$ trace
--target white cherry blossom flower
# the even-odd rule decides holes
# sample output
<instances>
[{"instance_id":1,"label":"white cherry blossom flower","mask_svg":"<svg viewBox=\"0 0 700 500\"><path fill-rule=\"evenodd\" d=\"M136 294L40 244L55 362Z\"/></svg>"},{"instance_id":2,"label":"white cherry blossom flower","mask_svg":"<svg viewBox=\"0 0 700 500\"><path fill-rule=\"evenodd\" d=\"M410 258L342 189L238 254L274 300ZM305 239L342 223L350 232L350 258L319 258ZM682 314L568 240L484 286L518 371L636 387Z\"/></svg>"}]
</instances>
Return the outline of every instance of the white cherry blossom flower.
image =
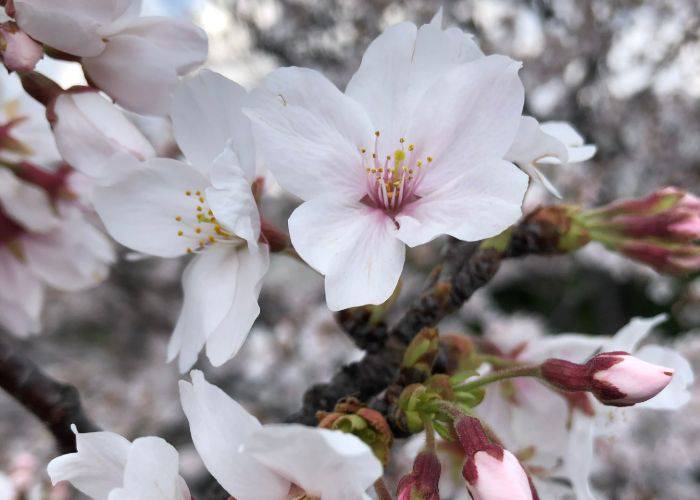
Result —
<instances>
[{"instance_id":1,"label":"white cherry blossom flower","mask_svg":"<svg viewBox=\"0 0 700 500\"><path fill-rule=\"evenodd\" d=\"M558 190L541 170L543 164L562 164L583 162L593 157L597 149L595 145L585 144L582 136L569 124L565 122L547 122L539 124L537 120L528 116L523 116L518 131L516 138L506 156L507 159L515 163L532 178L541 182L544 187L552 194L558 198L562 197Z\"/></svg>"},{"instance_id":2,"label":"white cherry blossom flower","mask_svg":"<svg viewBox=\"0 0 700 500\"><path fill-rule=\"evenodd\" d=\"M204 71L179 86L174 98L172 114L175 137L188 162L169 159L155 158L142 162L130 155L116 157L116 164L105 168L118 168L126 172L113 182L94 188L94 204L108 231L117 241L134 250L159 257L175 257L196 253L183 274L184 304L168 348L169 361L179 356L179 368L183 373L193 365L205 343L208 359L217 367L234 356L244 341L260 310L257 301L263 277L269 265L268 245L260 242L260 219L257 205L251 190L256 171L255 156L249 121L241 112L241 106L247 96L245 89L216 73Z\"/></svg>"},{"instance_id":3,"label":"white cherry blossom flower","mask_svg":"<svg viewBox=\"0 0 700 500\"><path fill-rule=\"evenodd\" d=\"M282 68L271 73L253 96L248 114L266 163L281 186L305 201L288 220L292 243L302 258L325 276L327 304L332 310L384 302L394 290L403 267L405 247L423 244L445 233L470 242L499 234L519 218L528 177L504 158L517 133L523 104L523 88L517 74L520 64L502 56L484 56L469 36L456 29L442 30L439 19L419 28L407 22L391 27L371 44L344 94L316 71L299 68Z\"/></svg>"},{"instance_id":4,"label":"white cherry blossom flower","mask_svg":"<svg viewBox=\"0 0 700 500\"><path fill-rule=\"evenodd\" d=\"M206 59L208 43L205 33L191 23L162 17L139 17L142 0L13 0L13 7L8 13L14 17L22 30L33 38L56 50L80 59L89 79L123 106L137 113L164 115L168 111L171 97L179 77L192 71Z\"/></svg>"},{"instance_id":5,"label":"white cherry blossom flower","mask_svg":"<svg viewBox=\"0 0 700 500\"><path fill-rule=\"evenodd\" d=\"M369 447L355 436L341 432L292 424L261 425L258 420L216 386L207 382L200 371L191 371L192 382L180 381L181 402L189 423L194 444L207 468L227 492L238 500L284 500L291 497L298 498L299 488L308 495L326 500L358 500L371 498L364 492L382 475L382 466Z\"/></svg>"},{"instance_id":6,"label":"white cherry blossom flower","mask_svg":"<svg viewBox=\"0 0 700 500\"><path fill-rule=\"evenodd\" d=\"M84 494L95 500L191 500L190 492L184 480L179 474L179 458L177 450L161 438L152 436L139 438L132 442L117 434L109 432L99 432L81 433L73 426L73 431L76 435L77 452L60 456L50 462L47 469L53 485L61 481L67 481Z\"/></svg>"}]
</instances>

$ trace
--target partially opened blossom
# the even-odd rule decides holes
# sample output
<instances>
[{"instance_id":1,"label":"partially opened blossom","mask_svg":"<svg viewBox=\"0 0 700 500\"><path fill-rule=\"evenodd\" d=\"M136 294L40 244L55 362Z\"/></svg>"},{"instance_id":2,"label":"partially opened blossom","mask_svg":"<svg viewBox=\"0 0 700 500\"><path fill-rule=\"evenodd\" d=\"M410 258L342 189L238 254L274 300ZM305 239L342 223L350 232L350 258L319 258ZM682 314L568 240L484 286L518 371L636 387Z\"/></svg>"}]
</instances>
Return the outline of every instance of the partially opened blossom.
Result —
<instances>
[{"instance_id":1,"label":"partially opened blossom","mask_svg":"<svg viewBox=\"0 0 700 500\"><path fill-rule=\"evenodd\" d=\"M43 56L43 51L42 47L25 33L19 29L15 23L11 22L0 23L0 52L5 67L10 71L29 71L33 70L37 63Z\"/></svg>"},{"instance_id":2,"label":"partially opened blossom","mask_svg":"<svg viewBox=\"0 0 700 500\"><path fill-rule=\"evenodd\" d=\"M541 169L542 165L549 164L578 163L589 159L596 153L596 146L585 144L582 137L572 126L565 122L548 122L541 124L534 118L527 116L523 116L515 139L505 158L515 163L532 178L541 182L548 191L561 199L559 191L543 173Z\"/></svg>"},{"instance_id":3,"label":"partially opened blossom","mask_svg":"<svg viewBox=\"0 0 700 500\"><path fill-rule=\"evenodd\" d=\"M407 22L391 27L369 46L358 69L343 93L318 72L300 68L282 68L271 73L253 95L248 113L254 123L254 133L266 163L281 185L304 201L288 220L292 243L302 258L325 276L327 305L333 310L383 302L392 294L403 268L405 245L417 246L446 233L467 242L499 234L521 216L521 202L527 186L527 176L504 158L516 135L523 106L523 87L517 74L521 64L501 56L484 56L468 35L454 29L444 30L436 22L419 27Z\"/></svg>"},{"instance_id":4,"label":"partially opened blossom","mask_svg":"<svg viewBox=\"0 0 700 500\"><path fill-rule=\"evenodd\" d=\"M179 368L184 372L193 365L205 343L209 361L218 366L231 358L240 348L260 310L257 302L262 280L269 263L268 245L260 241L260 216L251 188L255 175L256 165L249 121L240 111L247 94L244 88L216 73L202 71L199 75L181 84L174 98L172 114L175 137L188 162L154 157L142 163L133 155L118 156L111 166L125 173L113 182L95 188L94 204L108 231L117 241L139 252L160 257L176 257L188 254L196 254L185 269L183 277L184 304L168 348L168 359L179 357Z\"/></svg>"},{"instance_id":5,"label":"partially opened blossom","mask_svg":"<svg viewBox=\"0 0 700 500\"><path fill-rule=\"evenodd\" d=\"M141 0L13 0L8 11L16 20L21 29L33 38L62 53L62 57L73 56L81 61L89 80L112 97L118 104L138 113L163 115L168 112L171 97L180 76L188 74L207 58L207 38L203 31L190 23L163 17L140 17Z\"/></svg>"},{"instance_id":6,"label":"partially opened blossom","mask_svg":"<svg viewBox=\"0 0 700 500\"><path fill-rule=\"evenodd\" d=\"M187 485L179 474L179 457L176 449L159 437L142 437L131 442L120 435L110 432L101 432L79 433L73 425L73 431L76 435L76 444L77 452L60 456L50 462L47 470L53 484L63 481L67 481L84 494L95 500L190 500L191 496Z\"/></svg>"},{"instance_id":7,"label":"partially opened blossom","mask_svg":"<svg viewBox=\"0 0 700 500\"><path fill-rule=\"evenodd\" d=\"M208 470L231 496L239 500L283 500L306 495L327 500L358 500L371 498L364 492L382 475L382 466L369 447L353 434L293 424L260 425L259 421L217 387L207 382L200 371L191 371L192 382L180 381L180 390L182 405L189 423L193 441Z\"/></svg>"}]
</instances>

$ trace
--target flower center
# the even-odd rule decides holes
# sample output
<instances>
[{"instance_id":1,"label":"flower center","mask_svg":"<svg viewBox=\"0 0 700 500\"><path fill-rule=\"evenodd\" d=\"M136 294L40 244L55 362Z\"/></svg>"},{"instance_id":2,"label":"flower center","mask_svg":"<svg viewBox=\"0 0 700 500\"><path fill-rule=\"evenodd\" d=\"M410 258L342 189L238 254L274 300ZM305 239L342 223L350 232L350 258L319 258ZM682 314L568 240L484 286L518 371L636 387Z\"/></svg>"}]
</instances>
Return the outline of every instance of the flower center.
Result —
<instances>
[{"instance_id":1,"label":"flower center","mask_svg":"<svg viewBox=\"0 0 700 500\"><path fill-rule=\"evenodd\" d=\"M416 157L414 144L408 143L405 138L399 138L399 146L393 154L380 157L379 153L380 131L376 131L373 152L369 154L366 148L361 148L362 165L367 175L367 195L364 200L371 205L384 210L389 214L393 215L399 212L405 206L417 198L416 191L424 177L426 168L434 159L429 156L423 160Z\"/></svg>"},{"instance_id":2,"label":"flower center","mask_svg":"<svg viewBox=\"0 0 700 500\"><path fill-rule=\"evenodd\" d=\"M190 202L190 206L184 213L175 215L175 220L178 224L177 235L187 241L186 252L189 254L199 252L216 243L241 244L242 240L223 228L217 220L209 206L202 191L195 189L187 189L183 194Z\"/></svg>"}]
</instances>

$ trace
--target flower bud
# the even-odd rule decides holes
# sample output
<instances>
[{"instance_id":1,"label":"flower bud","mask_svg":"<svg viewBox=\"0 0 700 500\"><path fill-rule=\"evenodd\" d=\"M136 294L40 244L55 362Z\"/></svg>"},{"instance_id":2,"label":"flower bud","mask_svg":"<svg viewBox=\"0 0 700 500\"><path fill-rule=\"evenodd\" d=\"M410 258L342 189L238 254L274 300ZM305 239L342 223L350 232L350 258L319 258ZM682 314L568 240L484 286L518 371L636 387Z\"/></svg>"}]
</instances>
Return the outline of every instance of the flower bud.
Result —
<instances>
[{"instance_id":1,"label":"flower bud","mask_svg":"<svg viewBox=\"0 0 700 500\"><path fill-rule=\"evenodd\" d=\"M629 406L649 400L663 390L671 381L674 370L646 362L624 352L610 352L596 355L585 364L578 364L558 359L550 359L544 362L541 368L542 377L556 387L566 391L589 391L603 404L613 406Z\"/></svg>"},{"instance_id":2,"label":"flower bud","mask_svg":"<svg viewBox=\"0 0 700 500\"><path fill-rule=\"evenodd\" d=\"M466 453L467 458L462 472L467 484L468 490L474 500L537 500L537 494L527 474L517 458L511 453L500 446L492 443L486 434L479 420L473 417L464 416L455 422L454 426L459 442Z\"/></svg>"},{"instance_id":3,"label":"flower bud","mask_svg":"<svg viewBox=\"0 0 700 500\"><path fill-rule=\"evenodd\" d=\"M431 375L433 365L438 355L439 339L437 330L433 328L423 328L413 339L406 349L403 358L401 365L401 373L404 380L421 382Z\"/></svg>"},{"instance_id":4,"label":"flower bud","mask_svg":"<svg viewBox=\"0 0 700 500\"><path fill-rule=\"evenodd\" d=\"M658 190L645 198L618 201L597 209L582 213L579 218L589 230L592 239L599 241L609 248L618 251L632 259L640 261L663 273L680 274L700 269L700 199L677 188L669 187Z\"/></svg>"},{"instance_id":5,"label":"flower bud","mask_svg":"<svg viewBox=\"0 0 700 500\"><path fill-rule=\"evenodd\" d=\"M37 63L43 56L43 50L41 45L36 42L25 33L19 29L17 25L10 21L0 24L0 50L4 64L9 71L28 72L33 70Z\"/></svg>"},{"instance_id":6,"label":"flower bud","mask_svg":"<svg viewBox=\"0 0 700 500\"><path fill-rule=\"evenodd\" d=\"M414 462L412 472L401 478L398 484L397 491L398 500L439 500L439 482L441 471L441 466L438 458L434 452L425 451L418 454Z\"/></svg>"}]
</instances>

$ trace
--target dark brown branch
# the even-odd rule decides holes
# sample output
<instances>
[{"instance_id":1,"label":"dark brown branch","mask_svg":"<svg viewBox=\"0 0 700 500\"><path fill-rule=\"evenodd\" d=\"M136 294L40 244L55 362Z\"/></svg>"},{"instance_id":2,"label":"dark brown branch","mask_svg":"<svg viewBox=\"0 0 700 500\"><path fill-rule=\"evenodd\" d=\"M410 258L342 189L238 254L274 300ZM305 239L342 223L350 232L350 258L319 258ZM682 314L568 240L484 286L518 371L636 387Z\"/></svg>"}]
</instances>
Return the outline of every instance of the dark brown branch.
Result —
<instances>
[{"instance_id":1,"label":"dark brown branch","mask_svg":"<svg viewBox=\"0 0 700 500\"><path fill-rule=\"evenodd\" d=\"M382 323L373 327L367 321L369 316L365 309L344 311L339 314L339 322L358 345L365 347L368 351L363 359L342 367L328 383L313 386L306 391L301 411L289 417L288 421L299 422L308 425L316 425L315 413L320 410L330 411L338 399L351 395L366 401L386 389L394 380L406 346L422 328L435 326L446 316L455 311L479 289L489 282L496 274L504 257L519 257L529 255L549 255L558 253L557 244L559 237L558 227L534 213L526 218L514 228L507 249L503 252L490 248L483 249L477 244L449 240L443 256L443 264L431 274L425 290L393 328L389 329Z\"/></svg>"},{"instance_id":2,"label":"dark brown branch","mask_svg":"<svg viewBox=\"0 0 700 500\"><path fill-rule=\"evenodd\" d=\"M81 432L89 432L99 430L84 413L77 390L73 386L61 383L48 376L35 364L20 352L15 342L4 336L0 336L0 387L38 418L54 436L60 453L69 453L75 451L75 437L70 428L74 423Z\"/></svg>"}]
</instances>

